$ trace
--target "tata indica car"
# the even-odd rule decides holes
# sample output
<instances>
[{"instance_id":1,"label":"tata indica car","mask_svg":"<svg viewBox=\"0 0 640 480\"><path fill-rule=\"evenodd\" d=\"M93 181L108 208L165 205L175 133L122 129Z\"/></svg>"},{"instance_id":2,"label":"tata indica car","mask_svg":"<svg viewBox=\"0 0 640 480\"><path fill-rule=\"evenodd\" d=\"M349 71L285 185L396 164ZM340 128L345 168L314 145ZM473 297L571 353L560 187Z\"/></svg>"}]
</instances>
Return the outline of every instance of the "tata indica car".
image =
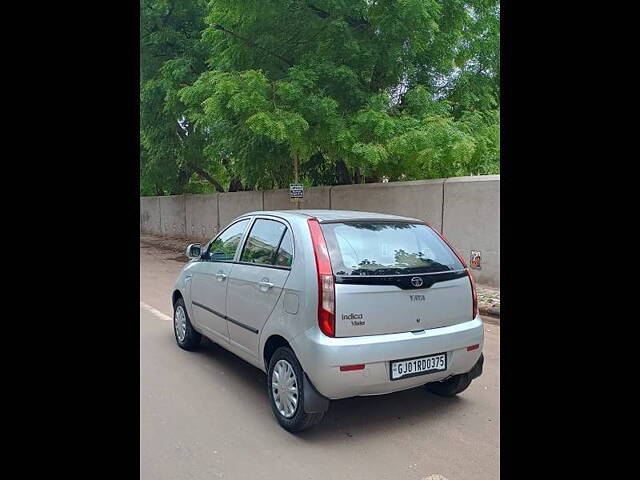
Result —
<instances>
[{"instance_id":1,"label":"tata indica car","mask_svg":"<svg viewBox=\"0 0 640 480\"><path fill-rule=\"evenodd\" d=\"M333 210L256 211L238 217L206 245L194 244L187 246L188 262L177 279L173 293L175 339L180 347L190 351L198 346L203 335L266 373L268 394L276 420L288 431L300 431L321 421L332 400L356 396L380 395L421 386L438 395L451 396L461 393L482 373L483 322L479 316L474 282L465 262L438 232L421 220L384 214Z\"/></svg>"}]
</instances>

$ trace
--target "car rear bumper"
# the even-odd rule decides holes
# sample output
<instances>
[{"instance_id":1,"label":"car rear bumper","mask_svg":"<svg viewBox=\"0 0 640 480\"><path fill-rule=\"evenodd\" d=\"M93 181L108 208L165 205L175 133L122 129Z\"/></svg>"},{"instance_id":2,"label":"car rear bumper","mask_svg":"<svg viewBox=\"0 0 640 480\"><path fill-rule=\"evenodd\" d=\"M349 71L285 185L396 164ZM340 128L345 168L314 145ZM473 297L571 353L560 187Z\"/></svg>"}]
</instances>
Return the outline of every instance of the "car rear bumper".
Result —
<instances>
[{"instance_id":1,"label":"car rear bumper","mask_svg":"<svg viewBox=\"0 0 640 480\"><path fill-rule=\"evenodd\" d=\"M338 399L356 396L384 394L416 387L430 382L442 380L450 376L471 372L476 376L480 373L483 365L477 366L482 352L484 333L482 319L478 316L474 320L451 326L415 332L343 338L333 338L325 336L317 327L313 327L294 339L292 346L304 370L319 393L330 399ZM447 370L413 377L390 381L390 361L405 359L433 354L447 352ZM363 370L340 371L340 366L353 365L366 364ZM477 344L481 346L468 352L466 347Z\"/></svg>"}]
</instances>

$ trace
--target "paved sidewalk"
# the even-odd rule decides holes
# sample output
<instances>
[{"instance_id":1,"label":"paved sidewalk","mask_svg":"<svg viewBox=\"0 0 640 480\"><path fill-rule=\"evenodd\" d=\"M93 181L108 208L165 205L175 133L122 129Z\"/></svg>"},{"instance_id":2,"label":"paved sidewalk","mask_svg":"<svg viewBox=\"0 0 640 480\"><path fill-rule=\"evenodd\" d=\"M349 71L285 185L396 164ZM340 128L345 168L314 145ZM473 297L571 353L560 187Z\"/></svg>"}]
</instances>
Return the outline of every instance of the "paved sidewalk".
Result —
<instances>
[{"instance_id":1,"label":"paved sidewalk","mask_svg":"<svg viewBox=\"0 0 640 480\"><path fill-rule=\"evenodd\" d=\"M500 318L500 290L498 289L477 284L478 296L478 301L480 313L494 316Z\"/></svg>"},{"instance_id":2,"label":"paved sidewalk","mask_svg":"<svg viewBox=\"0 0 640 480\"><path fill-rule=\"evenodd\" d=\"M199 241L188 237L169 237L150 234L140 233L140 243L174 252L178 256L183 255L186 263L187 258L184 254L187 244ZM500 290L495 288L477 284L478 294L478 300L480 313L485 315L500 318Z\"/></svg>"}]
</instances>

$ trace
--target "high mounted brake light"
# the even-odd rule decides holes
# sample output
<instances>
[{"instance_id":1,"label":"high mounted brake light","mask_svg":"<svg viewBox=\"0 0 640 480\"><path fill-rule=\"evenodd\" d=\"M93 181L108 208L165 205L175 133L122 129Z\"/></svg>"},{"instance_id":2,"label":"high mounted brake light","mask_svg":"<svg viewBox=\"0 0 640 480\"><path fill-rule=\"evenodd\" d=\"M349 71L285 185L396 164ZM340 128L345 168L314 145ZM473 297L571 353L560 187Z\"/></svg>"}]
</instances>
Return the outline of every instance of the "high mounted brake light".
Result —
<instances>
[{"instance_id":1,"label":"high mounted brake light","mask_svg":"<svg viewBox=\"0 0 640 480\"><path fill-rule=\"evenodd\" d=\"M321 331L326 335L331 337L335 337L335 287L332 267L323 233L317 219L311 217L308 221L314 252L317 270L318 288L318 324Z\"/></svg>"}]
</instances>

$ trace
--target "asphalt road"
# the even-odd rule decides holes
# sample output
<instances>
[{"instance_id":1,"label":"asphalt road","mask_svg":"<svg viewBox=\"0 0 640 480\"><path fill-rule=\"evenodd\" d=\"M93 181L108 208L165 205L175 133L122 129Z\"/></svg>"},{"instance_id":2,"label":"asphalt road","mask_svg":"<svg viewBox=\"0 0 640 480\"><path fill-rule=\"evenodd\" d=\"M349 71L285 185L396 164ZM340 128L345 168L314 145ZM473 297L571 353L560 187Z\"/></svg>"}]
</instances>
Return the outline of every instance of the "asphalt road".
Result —
<instances>
[{"instance_id":1,"label":"asphalt road","mask_svg":"<svg viewBox=\"0 0 640 480\"><path fill-rule=\"evenodd\" d=\"M170 296L173 283L186 258L167 251L141 244L140 253L141 308L140 313L140 464L141 480L218 479L340 479L479 480L499 478L500 426L500 327L486 322L484 373L461 396L451 399L440 398L420 388L379 397L363 397L334 401L322 424L296 435L285 432L275 421L268 402L265 374L211 342L205 342L199 351L192 353L178 349L172 333Z\"/></svg>"}]
</instances>

